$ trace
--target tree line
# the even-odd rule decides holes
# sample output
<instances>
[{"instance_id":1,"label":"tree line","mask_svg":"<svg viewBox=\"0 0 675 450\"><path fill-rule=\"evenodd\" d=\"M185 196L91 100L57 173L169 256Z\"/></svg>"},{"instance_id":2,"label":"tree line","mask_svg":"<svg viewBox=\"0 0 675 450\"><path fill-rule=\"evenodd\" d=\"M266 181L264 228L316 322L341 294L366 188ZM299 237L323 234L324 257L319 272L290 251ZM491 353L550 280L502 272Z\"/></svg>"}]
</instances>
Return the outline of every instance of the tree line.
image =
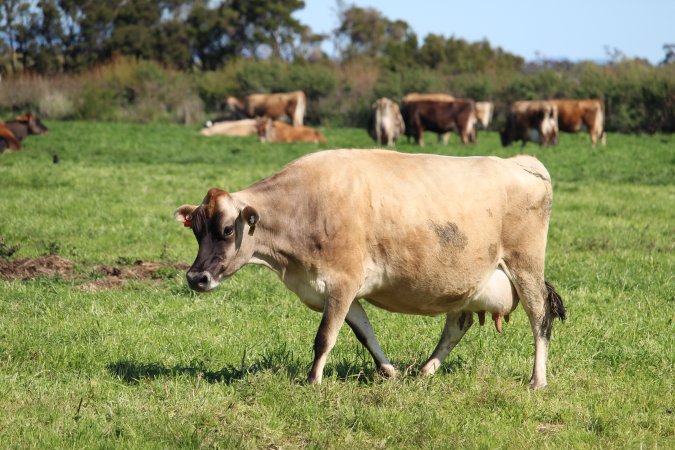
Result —
<instances>
[{"instance_id":1,"label":"tree line","mask_svg":"<svg viewBox=\"0 0 675 450\"><path fill-rule=\"evenodd\" d=\"M110 0L102 1L80 0L3 0L0 5L0 72L6 75L24 72L47 74L79 71L124 56L156 61L168 67L180 70L219 70L236 58L266 59L271 58L286 61L317 61L329 57L322 50L322 44L331 39L341 61L361 57L374 58L386 66L415 65L452 72L482 71L490 69L520 70L524 64L523 58L492 46L486 41L471 43L459 38L428 34L420 45L416 34L406 21L388 19L375 9L350 6L339 0L335 3L340 23L331 35L317 34L308 26L294 18L293 14L306 6L302 0L224 0L216 2L205 0Z\"/></svg>"}]
</instances>

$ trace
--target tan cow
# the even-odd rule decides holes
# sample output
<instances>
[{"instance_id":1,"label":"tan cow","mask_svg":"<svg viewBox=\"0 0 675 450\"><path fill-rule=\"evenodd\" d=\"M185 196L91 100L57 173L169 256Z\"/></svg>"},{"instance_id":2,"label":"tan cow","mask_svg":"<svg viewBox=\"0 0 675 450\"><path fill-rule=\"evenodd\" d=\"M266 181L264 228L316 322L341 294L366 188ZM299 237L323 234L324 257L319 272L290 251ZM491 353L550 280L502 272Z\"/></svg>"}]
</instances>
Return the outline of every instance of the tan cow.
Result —
<instances>
[{"instance_id":1,"label":"tan cow","mask_svg":"<svg viewBox=\"0 0 675 450\"><path fill-rule=\"evenodd\" d=\"M487 129L491 121L494 111L494 105L492 102L485 101L481 102L477 102L475 103L477 123L484 129Z\"/></svg>"},{"instance_id":2,"label":"tan cow","mask_svg":"<svg viewBox=\"0 0 675 450\"><path fill-rule=\"evenodd\" d=\"M303 91L293 91L295 92L267 94L252 94L240 99L233 97L226 98L226 105L229 110L241 113L250 118L266 117L276 120L288 118L294 126L298 126L303 125L306 108L306 97Z\"/></svg>"},{"instance_id":3,"label":"tan cow","mask_svg":"<svg viewBox=\"0 0 675 450\"><path fill-rule=\"evenodd\" d=\"M540 145L547 146L555 143L558 132L558 111L557 106L549 101L543 100L537 100L533 101L517 101L512 103L507 119L506 126L500 130L500 137L503 146L508 146L515 141L522 140L522 148L531 140L535 140L531 133L536 132Z\"/></svg>"},{"instance_id":4,"label":"tan cow","mask_svg":"<svg viewBox=\"0 0 675 450\"><path fill-rule=\"evenodd\" d=\"M395 142L405 131L405 125L398 104L387 98L383 97L375 101L371 107L371 114L369 119L368 128L369 135L380 145L393 146Z\"/></svg>"},{"instance_id":5,"label":"tan cow","mask_svg":"<svg viewBox=\"0 0 675 450\"><path fill-rule=\"evenodd\" d=\"M553 318L565 319L563 300L544 279L545 253L552 198L551 180L545 167L535 158L522 155L507 159L492 157L463 158L420 154L406 154L383 150L328 150L307 155L287 165L279 172L233 194L212 187L200 205L183 205L174 212L175 218L193 231L199 244L197 257L185 276L191 289L209 292L249 262L269 267L309 308L324 313L314 343L315 358L307 381L320 384L327 357L345 320L372 355L381 374L395 376L396 371L379 346L360 299L393 312L447 317L438 346L420 370L425 375L433 374L473 323L473 313L491 313L499 332L502 320L521 302L530 322L535 344L535 360L531 383L533 389L546 385L546 362Z\"/></svg>"},{"instance_id":6,"label":"tan cow","mask_svg":"<svg viewBox=\"0 0 675 450\"><path fill-rule=\"evenodd\" d=\"M586 127L591 139L594 148L600 138L602 145L606 145L606 136L604 130L604 124L605 110L603 101L592 99L580 100L562 99L549 100L558 107L558 126L560 131L575 133L581 130L582 126ZM555 141L557 144L558 136L556 132Z\"/></svg>"},{"instance_id":7,"label":"tan cow","mask_svg":"<svg viewBox=\"0 0 675 450\"><path fill-rule=\"evenodd\" d=\"M317 130L304 126L292 126L282 122L269 119L258 119L257 124L257 133L261 142L299 142L326 143L326 139L324 135Z\"/></svg>"},{"instance_id":8,"label":"tan cow","mask_svg":"<svg viewBox=\"0 0 675 450\"><path fill-rule=\"evenodd\" d=\"M200 134L204 136L232 136L239 137L257 135L257 123L256 119L245 119L241 120L212 122L209 126L209 122L207 122L207 126L200 130Z\"/></svg>"}]
</instances>

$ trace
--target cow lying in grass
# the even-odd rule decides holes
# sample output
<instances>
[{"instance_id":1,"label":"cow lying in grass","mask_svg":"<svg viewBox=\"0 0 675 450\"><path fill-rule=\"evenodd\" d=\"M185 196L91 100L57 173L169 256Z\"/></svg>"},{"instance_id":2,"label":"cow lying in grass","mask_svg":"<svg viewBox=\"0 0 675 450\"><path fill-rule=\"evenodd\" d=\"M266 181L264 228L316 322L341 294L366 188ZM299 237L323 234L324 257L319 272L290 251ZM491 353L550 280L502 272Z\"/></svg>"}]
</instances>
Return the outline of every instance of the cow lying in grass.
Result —
<instances>
[{"instance_id":1,"label":"cow lying in grass","mask_svg":"<svg viewBox=\"0 0 675 450\"><path fill-rule=\"evenodd\" d=\"M326 139L324 135L317 130L304 126L292 126L282 122L269 119L258 119L257 126L257 132L261 142L298 142L325 143Z\"/></svg>"},{"instance_id":2,"label":"cow lying in grass","mask_svg":"<svg viewBox=\"0 0 675 450\"><path fill-rule=\"evenodd\" d=\"M230 193L212 187L200 205L183 205L175 211L175 219L192 229L199 245L197 257L187 274L188 285L196 291L211 291L247 263L261 264L271 269L310 308L323 314L314 343L314 361L307 381L320 384L327 357L345 320L373 357L380 373L393 377L396 370L381 350L360 299L393 312L426 315L446 314L446 324L437 347L421 369L421 374L432 375L473 323L473 314L491 313L499 332L502 318L508 316L520 302L529 319L535 343L535 358L531 388L546 386L546 363L553 318L566 318L562 299L544 279L544 262L552 195L551 181L547 169L535 158L521 155L507 159L492 157L458 158L434 155L406 154L382 150L330 150L307 155L287 165L283 170L238 192Z\"/></svg>"}]
</instances>

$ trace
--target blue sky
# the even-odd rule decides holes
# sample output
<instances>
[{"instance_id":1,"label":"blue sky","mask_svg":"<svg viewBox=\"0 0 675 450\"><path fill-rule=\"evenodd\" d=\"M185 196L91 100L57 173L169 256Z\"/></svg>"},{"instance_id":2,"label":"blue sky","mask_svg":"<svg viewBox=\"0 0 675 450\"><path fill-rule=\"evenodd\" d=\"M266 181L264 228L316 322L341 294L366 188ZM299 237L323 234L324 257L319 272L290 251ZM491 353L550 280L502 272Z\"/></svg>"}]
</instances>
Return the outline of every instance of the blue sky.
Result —
<instances>
[{"instance_id":1,"label":"blue sky","mask_svg":"<svg viewBox=\"0 0 675 450\"><path fill-rule=\"evenodd\" d=\"M519 55L530 61L542 56L546 58L566 58L572 60L607 60L606 47L619 50L629 57L643 57L655 64L662 60L665 54L662 47L666 43L675 43L675 0L584 0L543 1L525 0L347 0L345 4L378 9L389 20L404 19L415 31L421 44L427 34L432 33L463 38L472 42L487 38L491 45ZM306 7L294 16L318 33L331 33L338 25L336 0L305 0ZM326 44L325 50L332 52L332 44Z\"/></svg>"}]
</instances>

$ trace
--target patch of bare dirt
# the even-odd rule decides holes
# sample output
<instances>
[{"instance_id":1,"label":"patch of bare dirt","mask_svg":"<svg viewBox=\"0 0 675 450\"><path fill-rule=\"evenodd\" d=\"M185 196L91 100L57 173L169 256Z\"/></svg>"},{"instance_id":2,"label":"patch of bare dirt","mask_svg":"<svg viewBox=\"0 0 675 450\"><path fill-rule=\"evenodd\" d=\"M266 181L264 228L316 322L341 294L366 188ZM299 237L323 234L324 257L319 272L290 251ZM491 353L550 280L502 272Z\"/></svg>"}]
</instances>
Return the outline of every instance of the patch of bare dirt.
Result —
<instances>
[{"instance_id":1,"label":"patch of bare dirt","mask_svg":"<svg viewBox=\"0 0 675 450\"><path fill-rule=\"evenodd\" d=\"M160 280L169 278L185 270L190 266L182 263L168 263L137 260L133 265L102 265L92 268L93 279L74 272L74 263L58 255L51 255L36 258L16 259L17 260L0 259L0 278L11 280L21 280L25 281L43 277L49 278L58 277L67 280L84 281L78 287L85 291L95 291L122 287L130 280Z\"/></svg>"},{"instance_id":2,"label":"patch of bare dirt","mask_svg":"<svg viewBox=\"0 0 675 450\"><path fill-rule=\"evenodd\" d=\"M73 276L73 263L66 259L57 255L52 255L33 258L9 260L0 259L0 277L4 279L11 279L28 280L43 277L52 277L59 276L65 279L71 279Z\"/></svg>"}]
</instances>

